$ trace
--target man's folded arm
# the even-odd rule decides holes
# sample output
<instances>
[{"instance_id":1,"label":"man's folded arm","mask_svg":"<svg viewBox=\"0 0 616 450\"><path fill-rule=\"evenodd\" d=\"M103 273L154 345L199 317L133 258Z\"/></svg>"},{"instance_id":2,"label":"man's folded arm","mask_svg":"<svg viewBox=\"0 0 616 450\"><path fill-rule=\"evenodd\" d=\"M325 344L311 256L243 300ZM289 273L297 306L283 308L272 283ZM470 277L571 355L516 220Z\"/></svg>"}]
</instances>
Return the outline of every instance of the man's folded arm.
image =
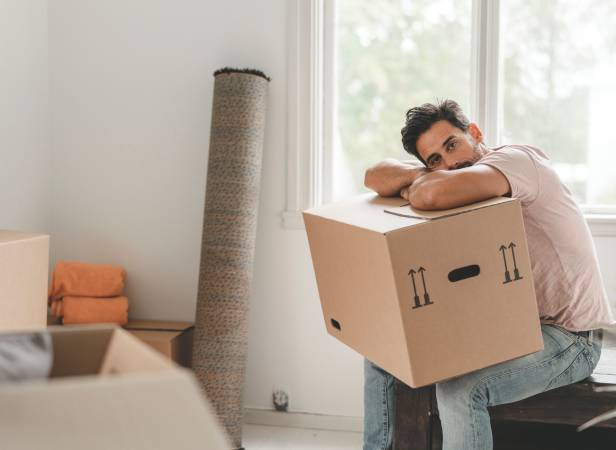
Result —
<instances>
[{"instance_id":1,"label":"man's folded arm","mask_svg":"<svg viewBox=\"0 0 616 450\"><path fill-rule=\"evenodd\" d=\"M439 210L457 207L499 196L510 195L511 190L508 180L502 172L488 165L479 164L461 169L449 171L441 170L426 173L418 177L409 187L405 196L414 208L426 210Z\"/></svg>"},{"instance_id":2,"label":"man's folded arm","mask_svg":"<svg viewBox=\"0 0 616 450\"><path fill-rule=\"evenodd\" d=\"M400 161L390 158L382 161L367 169L365 173L364 183L366 187L385 197L399 195L401 190L413 183L418 176L426 172L426 169L417 162L409 161Z\"/></svg>"}]
</instances>

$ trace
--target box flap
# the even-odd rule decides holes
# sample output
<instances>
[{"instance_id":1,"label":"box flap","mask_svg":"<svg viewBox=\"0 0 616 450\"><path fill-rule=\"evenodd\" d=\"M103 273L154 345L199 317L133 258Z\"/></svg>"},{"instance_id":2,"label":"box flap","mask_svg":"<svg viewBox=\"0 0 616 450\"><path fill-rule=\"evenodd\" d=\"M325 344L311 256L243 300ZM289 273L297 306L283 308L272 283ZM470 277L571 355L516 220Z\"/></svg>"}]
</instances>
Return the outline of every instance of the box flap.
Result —
<instances>
[{"instance_id":1,"label":"box flap","mask_svg":"<svg viewBox=\"0 0 616 450\"><path fill-rule=\"evenodd\" d=\"M385 233L425 221L425 219L413 219L409 221L409 217L400 217L399 215L383 214L383 211L388 208L395 209L402 205L408 205L407 201L400 197L381 197L373 193L359 195L345 200L316 207L303 212L304 216L308 215L315 216L334 221L385 234Z\"/></svg>"},{"instance_id":2,"label":"box flap","mask_svg":"<svg viewBox=\"0 0 616 450\"><path fill-rule=\"evenodd\" d=\"M130 330L164 331L185 331L195 326L192 322L170 321L148 320L130 320L123 328Z\"/></svg>"},{"instance_id":3,"label":"box flap","mask_svg":"<svg viewBox=\"0 0 616 450\"><path fill-rule=\"evenodd\" d=\"M404 205L393 207L385 208L385 212L393 215L410 218L427 220L431 220L455 215L479 209L486 207L508 202L515 201L515 199L503 197L497 197L490 199L455 208L444 210L419 210L414 208L406 201Z\"/></svg>"},{"instance_id":4,"label":"box flap","mask_svg":"<svg viewBox=\"0 0 616 450\"><path fill-rule=\"evenodd\" d=\"M152 349L127 331L117 328L113 332L100 370L100 374L111 374L140 372L161 371L173 369L174 365L168 360Z\"/></svg>"},{"instance_id":5,"label":"box flap","mask_svg":"<svg viewBox=\"0 0 616 450\"><path fill-rule=\"evenodd\" d=\"M70 377L97 374L100 369L114 329L111 325L97 325L85 326L81 325L69 326L56 325L47 328L52 337L54 360L51 374L51 378L62 377Z\"/></svg>"},{"instance_id":6,"label":"box flap","mask_svg":"<svg viewBox=\"0 0 616 450\"><path fill-rule=\"evenodd\" d=\"M105 324L93 324L91 325L57 326L48 327L52 340L54 351L54 362L51 374L51 378L62 377L71 377L85 375L164 371L175 367L171 362L129 333L116 326Z\"/></svg>"},{"instance_id":7,"label":"box flap","mask_svg":"<svg viewBox=\"0 0 616 450\"><path fill-rule=\"evenodd\" d=\"M142 340L149 342L170 342L177 337L184 333L180 331L170 331L152 330L132 329L128 330L132 335L137 337Z\"/></svg>"}]
</instances>

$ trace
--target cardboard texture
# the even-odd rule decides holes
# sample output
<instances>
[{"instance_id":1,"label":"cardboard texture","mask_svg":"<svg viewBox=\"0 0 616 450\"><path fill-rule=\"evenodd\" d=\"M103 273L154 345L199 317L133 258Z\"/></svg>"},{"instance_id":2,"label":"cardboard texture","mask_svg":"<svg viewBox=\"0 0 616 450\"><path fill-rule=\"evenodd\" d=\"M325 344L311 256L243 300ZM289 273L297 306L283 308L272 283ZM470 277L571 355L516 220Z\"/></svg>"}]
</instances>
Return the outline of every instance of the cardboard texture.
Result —
<instances>
[{"instance_id":1,"label":"cardboard texture","mask_svg":"<svg viewBox=\"0 0 616 450\"><path fill-rule=\"evenodd\" d=\"M37 329L45 327L47 314L47 302L49 251L49 236L45 235L15 231L0 230L0 331Z\"/></svg>"},{"instance_id":2,"label":"cardboard texture","mask_svg":"<svg viewBox=\"0 0 616 450\"><path fill-rule=\"evenodd\" d=\"M530 261L519 200L499 198L447 211L414 211L402 198L382 198L371 194L303 212L326 328L329 333L412 387L420 387L541 350L543 345Z\"/></svg>"},{"instance_id":3,"label":"cardboard texture","mask_svg":"<svg viewBox=\"0 0 616 450\"><path fill-rule=\"evenodd\" d=\"M155 349L170 359L187 368L191 368L192 364L192 355L194 328L194 324L189 322L153 321L155 320L131 320L123 327L133 335L151 347Z\"/></svg>"},{"instance_id":4,"label":"cardboard texture","mask_svg":"<svg viewBox=\"0 0 616 450\"><path fill-rule=\"evenodd\" d=\"M49 450L148 450L187 449L228 450L231 446L192 374L187 370L178 367L123 330L103 325L85 326L56 326L48 328L53 336L54 362L50 380L0 384L0 432L3 448L14 450L44 449Z\"/></svg>"}]
</instances>

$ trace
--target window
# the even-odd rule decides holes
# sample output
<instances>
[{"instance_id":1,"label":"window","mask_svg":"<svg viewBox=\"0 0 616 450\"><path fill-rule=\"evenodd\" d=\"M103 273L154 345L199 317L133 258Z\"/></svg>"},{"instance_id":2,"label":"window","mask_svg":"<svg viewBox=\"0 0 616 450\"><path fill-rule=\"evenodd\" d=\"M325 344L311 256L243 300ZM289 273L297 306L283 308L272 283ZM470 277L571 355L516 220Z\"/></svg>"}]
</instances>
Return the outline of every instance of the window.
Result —
<instances>
[{"instance_id":1,"label":"window","mask_svg":"<svg viewBox=\"0 0 616 450\"><path fill-rule=\"evenodd\" d=\"M401 147L400 132L408 108L438 98L455 98L482 130L488 146L504 143L524 143L538 146L549 154L558 173L582 205L594 236L616 236L616 133L611 132L616 96L616 30L609 21L616 16L616 0L588 4L571 0L544 0L532 2L517 0L288 0L288 119L287 198L282 224L288 228L302 228L301 210L364 191L363 176L366 166L387 157L410 159Z\"/></svg>"},{"instance_id":2,"label":"window","mask_svg":"<svg viewBox=\"0 0 616 450\"><path fill-rule=\"evenodd\" d=\"M616 32L610 21L616 14L616 2L593 2L592 6L573 0L543 0L537 3L518 0L336 0L326 13L333 14L332 33L326 35L324 52L328 54L334 89L325 100L325 113L331 112L332 129L324 143L327 154L323 161L323 200L335 200L363 191L363 173L367 166L386 157L408 159L401 146L400 133L407 108L438 98L455 98L493 141L486 143L491 146L507 143L524 143L538 146L549 154L556 170L581 204L603 212L616 210L616 179L613 175L616 162L616 134L611 130L616 102Z\"/></svg>"},{"instance_id":3,"label":"window","mask_svg":"<svg viewBox=\"0 0 616 450\"><path fill-rule=\"evenodd\" d=\"M501 0L501 38L503 79L502 122L502 141L534 144L548 153L553 161L555 169L580 203L590 206L616 205L616 178L613 173L616 162L616 136L612 130L616 103L616 32L613 26L613 19L616 15L616 1L586 3L569 0L547 0L536 2L517 0Z\"/></svg>"},{"instance_id":4,"label":"window","mask_svg":"<svg viewBox=\"0 0 616 450\"><path fill-rule=\"evenodd\" d=\"M456 0L422 0L376 1L337 0L335 11L334 66L335 88L332 174L331 191L324 194L334 200L363 191L363 175L367 166L387 157L410 159L402 148L400 131L404 122L405 112L412 106L434 100L435 96L456 99L467 111L470 106L471 42L471 2Z\"/></svg>"}]
</instances>

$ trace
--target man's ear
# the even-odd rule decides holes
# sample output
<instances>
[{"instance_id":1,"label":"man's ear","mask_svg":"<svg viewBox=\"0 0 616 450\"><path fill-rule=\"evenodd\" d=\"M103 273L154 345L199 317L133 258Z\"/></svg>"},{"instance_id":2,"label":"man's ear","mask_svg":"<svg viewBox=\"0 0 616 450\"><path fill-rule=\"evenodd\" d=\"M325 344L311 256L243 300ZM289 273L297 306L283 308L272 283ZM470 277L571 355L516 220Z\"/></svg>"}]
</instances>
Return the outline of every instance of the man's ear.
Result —
<instances>
[{"instance_id":1,"label":"man's ear","mask_svg":"<svg viewBox=\"0 0 616 450\"><path fill-rule=\"evenodd\" d=\"M470 123L468 127L468 132L473 138L477 143L483 143L483 135L481 131L476 123Z\"/></svg>"}]
</instances>

